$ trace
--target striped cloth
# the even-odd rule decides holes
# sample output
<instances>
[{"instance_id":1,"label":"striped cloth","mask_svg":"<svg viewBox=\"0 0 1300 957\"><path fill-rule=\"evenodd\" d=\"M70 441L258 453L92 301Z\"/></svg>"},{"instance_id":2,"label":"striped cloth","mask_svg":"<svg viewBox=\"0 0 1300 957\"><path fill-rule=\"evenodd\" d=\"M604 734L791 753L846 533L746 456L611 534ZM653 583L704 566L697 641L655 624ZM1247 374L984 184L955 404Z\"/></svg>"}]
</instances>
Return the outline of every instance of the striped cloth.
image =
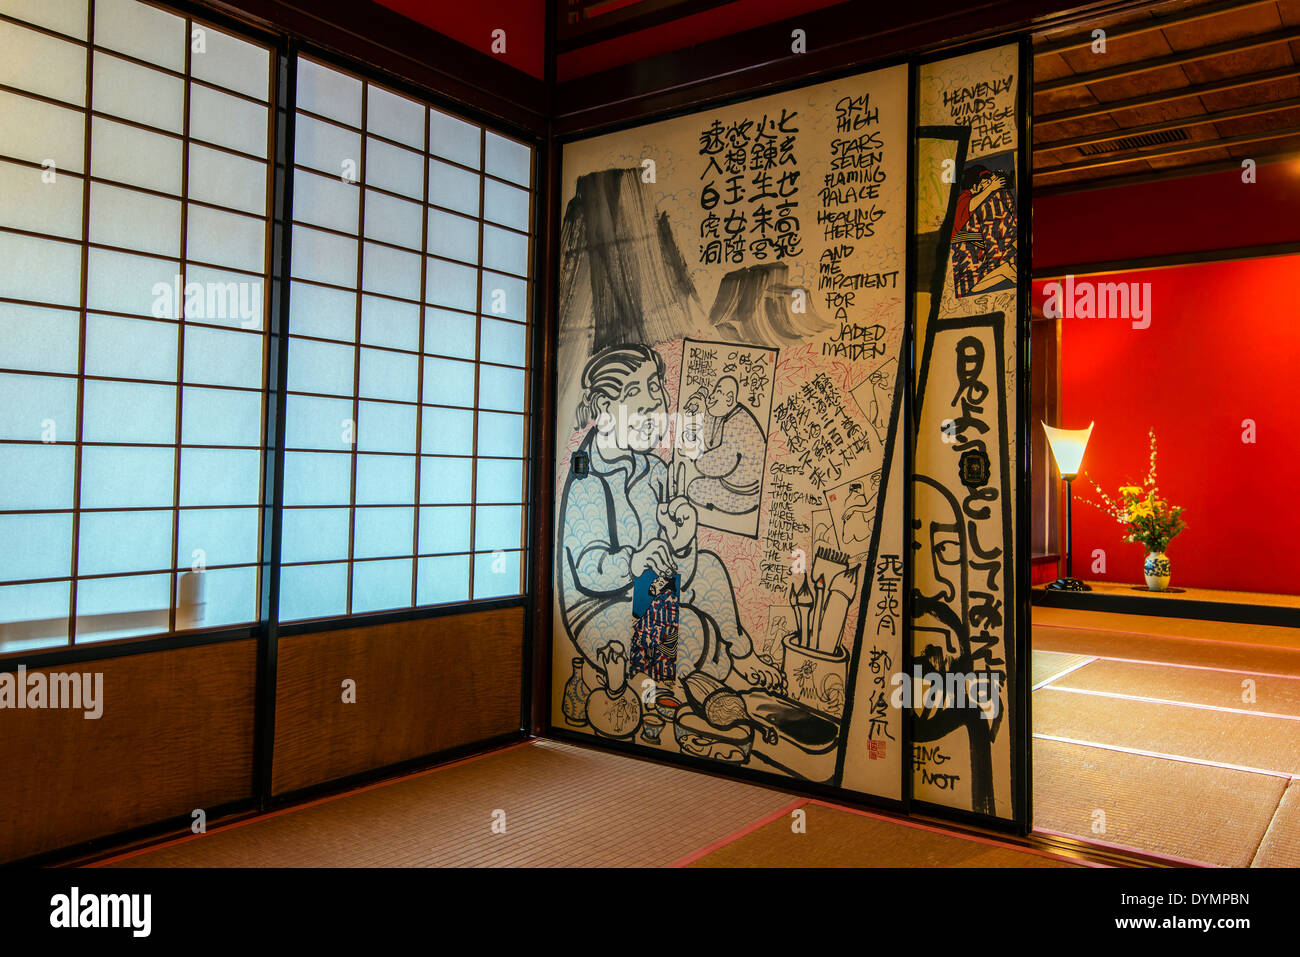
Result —
<instances>
[{"instance_id":1,"label":"striped cloth","mask_svg":"<svg viewBox=\"0 0 1300 957\"><path fill-rule=\"evenodd\" d=\"M661 576L649 583L643 601L634 602L639 613L635 619L630 657L629 674L644 673L657 682L675 681L677 644L679 629L679 617L678 576Z\"/></svg>"}]
</instances>

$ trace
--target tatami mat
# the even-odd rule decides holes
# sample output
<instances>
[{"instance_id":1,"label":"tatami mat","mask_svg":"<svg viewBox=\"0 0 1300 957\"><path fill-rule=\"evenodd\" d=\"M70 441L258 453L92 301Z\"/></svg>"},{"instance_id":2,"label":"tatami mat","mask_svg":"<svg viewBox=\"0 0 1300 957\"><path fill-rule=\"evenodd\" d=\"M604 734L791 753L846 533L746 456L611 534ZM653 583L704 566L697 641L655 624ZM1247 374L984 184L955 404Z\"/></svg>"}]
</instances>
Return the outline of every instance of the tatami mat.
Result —
<instances>
[{"instance_id":1,"label":"tatami mat","mask_svg":"<svg viewBox=\"0 0 1300 957\"><path fill-rule=\"evenodd\" d=\"M438 769L296 807L114 861L105 866L661 866L684 861L700 866L1054 866L1070 862L816 802L805 803L806 832L795 833L788 810L796 799L785 792L555 741L538 740ZM1266 628L1145 618L1035 608L1033 684L1051 683L1033 693L1033 732L1069 741L1034 739L1034 827L1174 858L1234 866L1300 866L1300 783L1287 778L1300 770L1300 650L1289 650ZM1255 701L1241 701L1244 678L1254 680ZM1094 831L1098 810L1105 813L1105 831ZM1235 629L1230 640L1212 637L1221 628ZM1242 641L1243 629L1262 641Z\"/></svg>"},{"instance_id":2,"label":"tatami mat","mask_svg":"<svg viewBox=\"0 0 1300 957\"><path fill-rule=\"evenodd\" d=\"M1072 654L1067 654L1034 649L1031 658L1031 686L1036 687L1060 675L1089 661L1091 656Z\"/></svg>"},{"instance_id":3,"label":"tatami mat","mask_svg":"<svg viewBox=\"0 0 1300 957\"><path fill-rule=\"evenodd\" d=\"M960 867L983 868L1016 867L1067 867L1076 865L1064 860L998 844L955 836L924 827L899 824L869 815L810 802L799 809L804 812L803 833L796 832L791 814L784 814L693 861L687 866L728 868L733 867Z\"/></svg>"},{"instance_id":4,"label":"tatami mat","mask_svg":"<svg viewBox=\"0 0 1300 957\"><path fill-rule=\"evenodd\" d=\"M791 802L790 795L747 784L548 740L539 740L440 770L342 796L120 860L115 866L160 867L656 866L667 865ZM498 812L504 812L505 833L492 831Z\"/></svg>"},{"instance_id":5,"label":"tatami mat","mask_svg":"<svg viewBox=\"0 0 1300 957\"><path fill-rule=\"evenodd\" d=\"M1238 643L1300 651L1300 628L1264 625L1252 625L1196 619L1088 611L1074 609L1033 606L1032 613L1035 636L1035 648L1039 647L1037 640L1040 630L1083 627L1103 632L1171 638Z\"/></svg>"},{"instance_id":6,"label":"tatami mat","mask_svg":"<svg viewBox=\"0 0 1300 957\"><path fill-rule=\"evenodd\" d=\"M1300 721L1183 707L1167 704L1068 692L1049 686L1033 693L1033 733L1044 735L1287 774L1300 774Z\"/></svg>"},{"instance_id":7,"label":"tatami mat","mask_svg":"<svg viewBox=\"0 0 1300 957\"><path fill-rule=\"evenodd\" d=\"M1283 778L1036 739L1034 743L1034 828L1190 861L1233 867L1248 866L1270 826L1270 820L1288 782ZM1279 839L1281 854L1297 852L1294 837L1289 845ZM1296 834L1294 821L1290 833Z\"/></svg>"},{"instance_id":8,"label":"tatami mat","mask_svg":"<svg viewBox=\"0 0 1300 957\"><path fill-rule=\"evenodd\" d=\"M1226 708L1300 717L1300 677L1287 677L1228 671L1099 659L1075 670L1052 684L1053 689L1066 688L1150 697ZM1040 653L1035 651L1035 664ZM1295 732L1300 735L1300 724Z\"/></svg>"},{"instance_id":9,"label":"tatami mat","mask_svg":"<svg viewBox=\"0 0 1300 957\"><path fill-rule=\"evenodd\" d=\"M675 863L756 867L1012 867L1075 866L1074 862L985 840L951 835L929 826L909 824L804 800L782 792L553 741L539 740L437 770L335 797L110 862L103 866L145 867L662 866ZM804 833L794 834L790 812L799 805L805 816ZM505 833L493 832L493 819L504 811Z\"/></svg>"},{"instance_id":10,"label":"tatami mat","mask_svg":"<svg viewBox=\"0 0 1300 957\"><path fill-rule=\"evenodd\" d=\"M1285 793L1253 862L1253 866L1300 868L1300 780L1293 780Z\"/></svg>"},{"instance_id":11,"label":"tatami mat","mask_svg":"<svg viewBox=\"0 0 1300 957\"><path fill-rule=\"evenodd\" d=\"M1300 629L1034 607L1033 654L1096 656L1033 693L1034 771L1034 825L1039 829L1197 862L1233 866L1300 866L1300 787L1291 776L1300 773ZM1097 811L1105 811L1105 833L1092 830Z\"/></svg>"},{"instance_id":12,"label":"tatami mat","mask_svg":"<svg viewBox=\"0 0 1300 957\"><path fill-rule=\"evenodd\" d=\"M1154 634L1141 630L1115 631L1084 627L1068 627L1039 625L1036 608L1032 640L1034 650L1095 656L1202 665L1221 668L1300 676L1300 651L1264 643L1256 645L1248 642L1202 638L1183 638ZM1257 632L1257 626L1239 625L1218 625L1220 627ZM1138 616L1115 616L1136 619L1139 627L1144 620ZM1279 631L1300 632L1296 629L1273 629ZM1086 617L1077 612L1076 621Z\"/></svg>"}]
</instances>

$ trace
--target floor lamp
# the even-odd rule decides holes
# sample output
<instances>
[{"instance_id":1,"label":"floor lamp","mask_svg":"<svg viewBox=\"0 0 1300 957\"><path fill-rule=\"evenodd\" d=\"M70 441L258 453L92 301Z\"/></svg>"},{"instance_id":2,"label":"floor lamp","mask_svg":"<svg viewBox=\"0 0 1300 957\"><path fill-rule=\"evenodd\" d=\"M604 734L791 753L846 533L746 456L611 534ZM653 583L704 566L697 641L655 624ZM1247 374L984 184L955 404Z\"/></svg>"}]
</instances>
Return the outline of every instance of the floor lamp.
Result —
<instances>
[{"instance_id":1,"label":"floor lamp","mask_svg":"<svg viewBox=\"0 0 1300 957\"><path fill-rule=\"evenodd\" d=\"M1043 426L1059 471L1067 486L1066 545L1066 573L1064 578L1059 578L1045 587L1052 590L1079 591L1091 591L1090 586L1073 576L1072 567L1072 482L1077 476L1087 444L1095 422L1081 430L1068 430L1051 427L1044 422Z\"/></svg>"}]
</instances>

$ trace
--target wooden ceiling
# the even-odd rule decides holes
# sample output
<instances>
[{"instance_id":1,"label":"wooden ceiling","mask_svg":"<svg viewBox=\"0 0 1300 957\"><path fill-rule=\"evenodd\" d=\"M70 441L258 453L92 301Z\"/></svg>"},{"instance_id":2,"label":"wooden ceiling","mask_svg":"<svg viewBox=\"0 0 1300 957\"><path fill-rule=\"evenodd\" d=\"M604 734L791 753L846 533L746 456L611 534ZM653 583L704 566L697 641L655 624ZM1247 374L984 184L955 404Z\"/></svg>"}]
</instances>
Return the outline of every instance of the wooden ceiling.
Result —
<instances>
[{"instance_id":1,"label":"wooden ceiling","mask_svg":"<svg viewBox=\"0 0 1300 957\"><path fill-rule=\"evenodd\" d=\"M1241 166L1242 159L1267 160L1300 155L1300 0L1173 0L1102 18L1083 26L1036 36L1033 115L1034 185L1038 192L1070 189ZM1093 29L1106 30L1105 53L1093 52Z\"/></svg>"}]
</instances>

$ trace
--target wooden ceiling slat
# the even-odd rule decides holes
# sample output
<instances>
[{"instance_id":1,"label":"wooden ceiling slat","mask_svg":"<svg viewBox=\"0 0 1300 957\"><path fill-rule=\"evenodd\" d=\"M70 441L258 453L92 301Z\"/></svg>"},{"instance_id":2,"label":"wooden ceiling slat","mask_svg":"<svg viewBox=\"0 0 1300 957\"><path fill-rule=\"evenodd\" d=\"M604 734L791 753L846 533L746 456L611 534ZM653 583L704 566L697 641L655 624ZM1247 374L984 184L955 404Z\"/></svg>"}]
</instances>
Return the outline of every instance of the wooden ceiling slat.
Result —
<instances>
[{"instance_id":1,"label":"wooden ceiling slat","mask_svg":"<svg viewBox=\"0 0 1300 957\"><path fill-rule=\"evenodd\" d=\"M1137 173L1088 178L1078 177L1058 177L1056 182L1039 186L1035 176L1035 196L1039 197L1122 186L1174 178L1181 178L1230 170L1240 173L1240 157L1235 156L1231 159L1200 162L1190 165ZM1271 163L1300 161L1300 151L1292 147L1272 152L1249 151L1259 165ZM1236 154L1243 147L1233 147L1228 152Z\"/></svg>"},{"instance_id":2,"label":"wooden ceiling slat","mask_svg":"<svg viewBox=\"0 0 1300 957\"><path fill-rule=\"evenodd\" d=\"M1278 100L1300 95L1300 79L1290 77L1242 88L1205 94L1197 99L1207 111L1223 110L1259 102Z\"/></svg>"},{"instance_id":3,"label":"wooden ceiling slat","mask_svg":"<svg viewBox=\"0 0 1300 957\"><path fill-rule=\"evenodd\" d=\"M1102 115L1179 99L1230 90L1270 81L1300 76L1300 65L1292 65L1271 70L1218 79L1204 83L1168 90L1150 93L1124 99L1080 107L1049 114L1035 115L1034 120L1035 126Z\"/></svg>"},{"instance_id":4,"label":"wooden ceiling slat","mask_svg":"<svg viewBox=\"0 0 1300 957\"><path fill-rule=\"evenodd\" d=\"M1243 52L1300 39L1300 25L1293 25L1264 34L1260 34L1211 46L1176 52L1159 58L1114 66L1095 71L1051 80L1035 85L1035 91L1044 93L1084 86L1094 83L1117 79L1230 54Z\"/></svg>"},{"instance_id":5,"label":"wooden ceiling slat","mask_svg":"<svg viewBox=\"0 0 1300 957\"><path fill-rule=\"evenodd\" d=\"M1121 41L1108 42L1105 52L1100 54L1087 50L1072 51L1061 55L1061 59L1070 67L1070 73L1052 78L1044 76L1044 80L1068 81L1102 67L1112 68L1126 65L1136 67L1174 54L1177 49L1170 44L1162 32L1156 32Z\"/></svg>"},{"instance_id":6,"label":"wooden ceiling slat","mask_svg":"<svg viewBox=\"0 0 1300 957\"><path fill-rule=\"evenodd\" d=\"M1094 157L1053 167L1046 167L1035 170L1035 175L1046 175L1105 167L1137 160L1150 160L1170 157L1185 153L1198 152L1239 144L1257 142L1300 135L1300 126L1276 130L1269 130L1189 143L1143 148L1125 153Z\"/></svg>"},{"instance_id":7,"label":"wooden ceiling slat","mask_svg":"<svg viewBox=\"0 0 1300 957\"><path fill-rule=\"evenodd\" d=\"M1146 19L1135 18L1136 11L1113 12L1066 34L1040 35L1035 45L1034 181L1045 180L1046 188L1070 191L1156 179L1233 166L1245 155L1261 160L1293 148L1300 135L1300 0L1189 0L1148 11ZM1086 55L1096 28L1104 28L1110 48L1105 58ZM1171 140L1125 149L1129 137Z\"/></svg>"},{"instance_id":8,"label":"wooden ceiling slat","mask_svg":"<svg viewBox=\"0 0 1300 957\"><path fill-rule=\"evenodd\" d=\"M1092 134L1035 143L1033 149L1035 153L1053 149L1077 147L1111 141L1141 134L1160 132L1275 112L1300 106L1300 96L1289 99L1262 103L1211 113L1203 113L1174 120L1151 123L1096 134Z\"/></svg>"},{"instance_id":9,"label":"wooden ceiling slat","mask_svg":"<svg viewBox=\"0 0 1300 957\"><path fill-rule=\"evenodd\" d=\"M1216 123L1215 126L1220 136L1230 136L1238 134L1286 127L1300 124L1300 102L1296 106L1271 114L1240 118Z\"/></svg>"},{"instance_id":10,"label":"wooden ceiling slat","mask_svg":"<svg viewBox=\"0 0 1300 957\"><path fill-rule=\"evenodd\" d=\"M1241 11L1192 24L1171 27L1161 31L1171 48L1177 50L1208 46L1274 30L1287 25L1282 19L1275 4L1240 10Z\"/></svg>"},{"instance_id":11,"label":"wooden ceiling slat","mask_svg":"<svg viewBox=\"0 0 1300 957\"><path fill-rule=\"evenodd\" d=\"M1282 67L1297 62L1292 56L1288 45L1276 45L1252 51L1225 55L1208 59L1197 60L1182 67L1188 82L1195 83L1209 81L1219 77L1239 75L1246 72L1263 70Z\"/></svg>"},{"instance_id":12,"label":"wooden ceiling slat","mask_svg":"<svg viewBox=\"0 0 1300 957\"><path fill-rule=\"evenodd\" d=\"M1106 29L1107 43L1170 27L1192 23L1227 13L1259 6L1273 6L1277 0L1220 0L1198 7L1114 28L1107 28L1102 24L1097 24ZM1085 37L1070 39L1046 41L1035 46L1034 57L1090 47L1093 40L1090 29Z\"/></svg>"},{"instance_id":13,"label":"wooden ceiling slat","mask_svg":"<svg viewBox=\"0 0 1300 957\"><path fill-rule=\"evenodd\" d=\"M1187 98L1136 108L1121 114L1123 122L1117 129L1129 129L1139 126L1158 123L1169 123L1205 115L1209 111L1201 98ZM1101 131L1078 130L1073 133L1060 133L1061 136ZM1229 104L1221 108L1231 108L1241 104ZM1056 126L1048 129L1061 129L1064 127ZM1285 98L1278 95L1275 99Z\"/></svg>"},{"instance_id":14,"label":"wooden ceiling slat","mask_svg":"<svg viewBox=\"0 0 1300 957\"><path fill-rule=\"evenodd\" d=\"M1155 155L1148 160L1148 164L1153 170L1180 169L1188 165L1186 154L1161 157ZM1229 149L1217 143L1206 143L1203 150L1196 153L1197 159L1205 158L1207 162L1217 159L1229 159L1231 155Z\"/></svg>"}]
</instances>

